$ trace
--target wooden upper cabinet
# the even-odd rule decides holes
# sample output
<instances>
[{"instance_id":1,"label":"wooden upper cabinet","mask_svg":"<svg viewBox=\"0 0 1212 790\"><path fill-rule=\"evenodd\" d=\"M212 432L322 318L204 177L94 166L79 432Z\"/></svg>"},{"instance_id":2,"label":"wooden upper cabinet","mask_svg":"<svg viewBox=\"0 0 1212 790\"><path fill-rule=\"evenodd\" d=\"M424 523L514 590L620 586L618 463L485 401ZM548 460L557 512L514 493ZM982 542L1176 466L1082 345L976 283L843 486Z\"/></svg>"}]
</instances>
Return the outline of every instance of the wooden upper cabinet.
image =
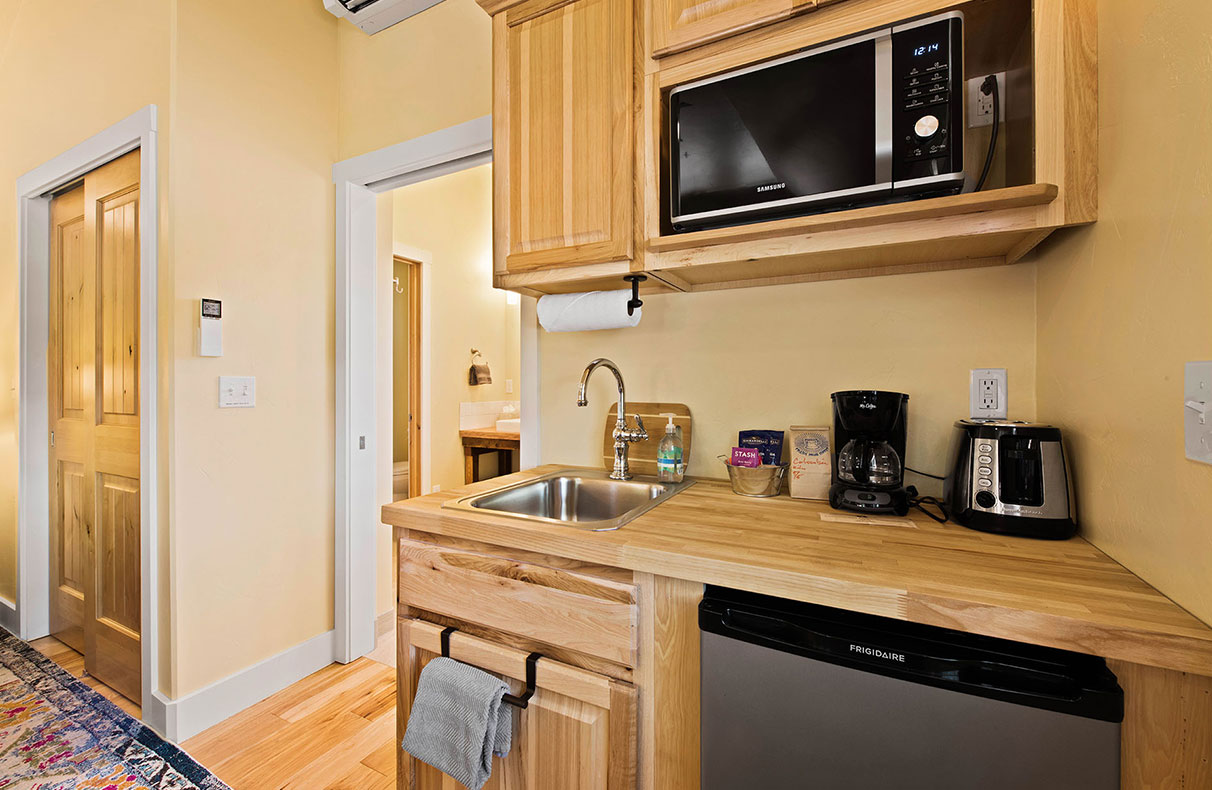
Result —
<instances>
[{"instance_id":1,"label":"wooden upper cabinet","mask_svg":"<svg viewBox=\"0 0 1212 790\"><path fill-rule=\"evenodd\" d=\"M625 260L633 258L633 0L588 0L535 2L531 0L508 8L494 16L494 129L496 240L496 271L500 273Z\"/></svg>"},{"instance_id":2,"label":"wooden upper cabinet","mask_svg":"<svg viewBox=\"0 0 1212 790\"><path fill-rule=\"evenodd\" d=\"M653 57L660 57L764 25L774 21L812 10L818 5L818 0L650 0L652 13L651 46Z\"/></svg>"}]
</instances>

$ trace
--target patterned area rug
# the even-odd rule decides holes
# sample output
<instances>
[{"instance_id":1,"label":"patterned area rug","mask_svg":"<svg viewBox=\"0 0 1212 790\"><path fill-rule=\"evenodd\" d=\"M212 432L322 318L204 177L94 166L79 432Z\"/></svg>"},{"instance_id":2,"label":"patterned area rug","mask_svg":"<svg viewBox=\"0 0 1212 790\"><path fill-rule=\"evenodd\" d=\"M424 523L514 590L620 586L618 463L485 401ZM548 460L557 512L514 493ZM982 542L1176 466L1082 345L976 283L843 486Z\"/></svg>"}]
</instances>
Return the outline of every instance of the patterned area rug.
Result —
<instances>
[{"instance_id":1,"label":"patterned area rug","mask_svg":"<svg viewBox=\"0 0 1212 790\"><path fill-rule=\"evenodd\" d=\"M0 628L0 790L66 790L70 788L93 788L97 790L227 790L227 786L184 753L5 629Z\"/></svg>"}]
</instances>

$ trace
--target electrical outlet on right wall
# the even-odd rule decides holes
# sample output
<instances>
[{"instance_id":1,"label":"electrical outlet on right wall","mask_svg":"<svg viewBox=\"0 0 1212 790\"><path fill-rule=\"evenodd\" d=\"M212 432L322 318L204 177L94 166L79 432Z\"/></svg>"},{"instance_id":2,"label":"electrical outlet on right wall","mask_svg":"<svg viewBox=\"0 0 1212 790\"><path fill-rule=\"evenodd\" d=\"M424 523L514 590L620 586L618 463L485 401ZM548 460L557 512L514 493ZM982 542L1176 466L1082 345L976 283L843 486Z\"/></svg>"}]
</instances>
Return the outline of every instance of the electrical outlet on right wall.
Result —
<instances>
[{"instance_id":1,"label":"electrical outlet on right wall","mask_svg":"<svg viewBox=\"0 0 1212 790\"><path fill-rule=\"evenodd\" d=\"M1007 415L1008 388L1007 383L1007 371L1003 368L973 369L970 374L970 417L977 419L1005 419Z\"/></svg>"}]
</instances>

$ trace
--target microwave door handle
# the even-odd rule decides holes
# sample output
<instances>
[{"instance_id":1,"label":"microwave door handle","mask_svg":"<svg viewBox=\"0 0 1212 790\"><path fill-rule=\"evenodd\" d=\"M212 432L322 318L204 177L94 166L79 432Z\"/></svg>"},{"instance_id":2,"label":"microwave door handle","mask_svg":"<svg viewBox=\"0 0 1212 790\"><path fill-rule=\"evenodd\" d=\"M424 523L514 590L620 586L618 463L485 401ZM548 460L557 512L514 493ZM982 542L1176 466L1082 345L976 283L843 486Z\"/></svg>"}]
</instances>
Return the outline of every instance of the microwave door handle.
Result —
<instances>
[{"instance_id":1,"label":"microwave door handle","mask_svg":"<svg viewBox=\"0 0 1212 790\"><path fill-rule=\"evenodd\" d=\"M875 40L875 83L874 87L875 129L875 184L891 186L893 167L893 51L891 35L889 31Z\"/></svg>"}]
</instances>

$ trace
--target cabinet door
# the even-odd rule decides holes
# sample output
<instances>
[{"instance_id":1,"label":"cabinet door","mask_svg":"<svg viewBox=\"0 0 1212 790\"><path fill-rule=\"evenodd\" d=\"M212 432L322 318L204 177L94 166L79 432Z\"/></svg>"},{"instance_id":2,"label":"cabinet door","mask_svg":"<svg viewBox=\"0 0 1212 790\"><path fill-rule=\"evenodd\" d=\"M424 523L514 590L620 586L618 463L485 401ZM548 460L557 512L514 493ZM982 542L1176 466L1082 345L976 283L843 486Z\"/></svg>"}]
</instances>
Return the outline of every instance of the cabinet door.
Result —
<instances>
[{"instance_id":1,"label":"cabinet door","mask_svg":"<svg viewBox=\"0 0 1212 790\"><path fill-rule=\"evenodd\" d=\"M577 0L535 13L533 3L524 3L494 17L495 76L494 100L497 231L505 237L498 251L497 269L511 272L631 259L633 252L633 83L632 0Z\"/></svg>"},{"instance_id":2,"label":"cabinet door","mask_svg":"<svg viewBox=\"0 0 1212 790\"><path fill-rule=\"evenodd\" d=\"M504 758L494 758L492 775L484 790L634 790L636 786L636 698L634 686L544 658L537 665L536 691L527 708L515 713L511 752ZM398 624L399 722L401 740L421 669L440 652L440 627L424 621L401 619ZM451 657L486 670L508 681L514 694L524 690L526 652L458 632L450 637ZM401 751L399 786L421 790L456 790L463 785Z\"/></svg>"},{"instance_id":3,"label":"cabinet door","mask_svg":"<svg viewBox=\"0 0 1212 790\"><path fill-rule=\"evenodd\" d=\"M818 0L648 0L652 5L652 48L654 57L660 57L744 31L813 9L818 5Z\"/></svg>"}]
</instances>

